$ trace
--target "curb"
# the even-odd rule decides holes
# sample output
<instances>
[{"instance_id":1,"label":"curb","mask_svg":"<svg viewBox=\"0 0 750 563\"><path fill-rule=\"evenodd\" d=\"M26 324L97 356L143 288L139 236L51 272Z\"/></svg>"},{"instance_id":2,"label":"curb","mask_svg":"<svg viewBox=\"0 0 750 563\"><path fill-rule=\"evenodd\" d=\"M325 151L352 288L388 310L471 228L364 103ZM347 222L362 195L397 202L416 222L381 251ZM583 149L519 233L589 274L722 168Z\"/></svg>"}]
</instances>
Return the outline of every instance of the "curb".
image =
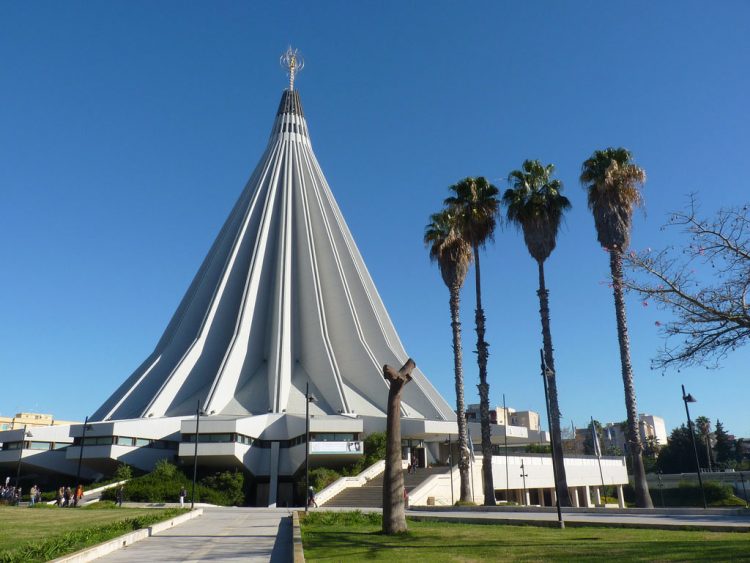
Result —
<instances>
[{"instance_id":1,"label":"curb","mask_svg":"<svg viewBox=\"0 0 750 563\"><path fill-rule=\"evenodd\" d=\"M305 563L305 560L299 520L299 512L295 510L292 514L293 534L293 557L294 563Z\"/></svg>"},{"instance_id":2,"label":"curb","mask_svg":"<svg viewBox=\"0 0 750 563\"><path fill-rule=\"evenodd\" d=\"M136 542L156 534L164 530L183 523L187 521L202 515L203 509L197 509L187 513L162 522L157 523L147 528L136 530L99 544L59 558L52 560L52 563L82 563L94 560L122 548L129 546Z\"/></svg>"}]
</instances>

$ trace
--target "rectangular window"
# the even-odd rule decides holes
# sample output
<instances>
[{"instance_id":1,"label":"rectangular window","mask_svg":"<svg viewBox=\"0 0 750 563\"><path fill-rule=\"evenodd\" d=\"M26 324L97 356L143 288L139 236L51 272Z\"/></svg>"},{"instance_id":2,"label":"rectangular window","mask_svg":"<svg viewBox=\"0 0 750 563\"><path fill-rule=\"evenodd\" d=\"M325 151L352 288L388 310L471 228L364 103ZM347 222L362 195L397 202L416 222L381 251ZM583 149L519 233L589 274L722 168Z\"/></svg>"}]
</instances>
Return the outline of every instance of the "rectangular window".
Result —
<instances>
[{"instance_id":1,"label":"rectangular window","mask_svg":"<svg viewBox=\"0 0 750 563\"><path fill-rule=\"evenodd\" d=\"M131 447L133 446L134 439L130 437L117 437L116 440L116 444L120 446L124 446Z\"/></svg>"},{"instance_id":2,"label":"rectangular window","mask_svg":"<svg viewBox=\"0 0 750 563\"><path fill-rule=\"evenodd\" d=\"M47 450L51 449L51 443L49 442L29 442L28 445L29 449L36 450Z\"/></svg>"},{"instance_id":3,"label":"rectangular window","mask_svg":"<svg viewBox=\"0 0 750 563\"><path fill-rule=\"evenodd\" d=\"M135 444L133 444L137 447L146 447L150 445L151 441L152 440L140 438L135 438Z\"/></svg>"}]
</instances>

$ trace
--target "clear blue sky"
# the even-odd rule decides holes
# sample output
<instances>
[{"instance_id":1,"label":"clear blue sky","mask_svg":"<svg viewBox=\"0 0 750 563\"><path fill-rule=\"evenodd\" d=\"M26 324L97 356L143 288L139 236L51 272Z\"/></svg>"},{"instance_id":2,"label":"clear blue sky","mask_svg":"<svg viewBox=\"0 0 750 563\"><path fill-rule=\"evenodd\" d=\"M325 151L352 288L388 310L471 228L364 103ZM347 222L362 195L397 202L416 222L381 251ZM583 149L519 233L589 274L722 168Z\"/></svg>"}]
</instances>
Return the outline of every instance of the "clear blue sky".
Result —
<instances>
[{"instance_id":1,"label":"clear blue sky","mask_svg":"<svg viewBox=\"0 0 750 563\"><path fill-rule=\"evenodd\" d=\"M607 257L599 247L577 178L581 163L595 148L627 146L647 171L646 212L636 215L632 246L660 248L675 239L659 230L668 211L681 207L687 193L697 191L706 212L750 200L745 174L750 132L750 5L746 2L486 2L5 2L0 3L0 312L0 414L35 410L74 420L89 415L152 350L264 148L285 80L277 59L289 43L302 49L308 63L298 82L317 155L406 348L450 403L454 400L447 291L421 243L426 218L439 207L449 185L466 175L485 175L503 188L508 172L529 157L555 163L574 206L547 267L563 423L583 426L590 415L603 421L623 421L625 413ZM505 392L511 407L543 411L543 393L537 365L540 340L535 268L518 233L506 227L483 257L483 283L491 354L489 368L493 403ZM669 430L684 420L680 383L699 399L693 413L721 419L732 433L750 437L747 403L750 347L734 353L718 371L651 372L648 361L662 343L654 323L668 315L631 297L628 302L639 411L664 416ZM462 295L467 398L476 403L472 283L471 277Z\"/></svg>"}]
</instances>

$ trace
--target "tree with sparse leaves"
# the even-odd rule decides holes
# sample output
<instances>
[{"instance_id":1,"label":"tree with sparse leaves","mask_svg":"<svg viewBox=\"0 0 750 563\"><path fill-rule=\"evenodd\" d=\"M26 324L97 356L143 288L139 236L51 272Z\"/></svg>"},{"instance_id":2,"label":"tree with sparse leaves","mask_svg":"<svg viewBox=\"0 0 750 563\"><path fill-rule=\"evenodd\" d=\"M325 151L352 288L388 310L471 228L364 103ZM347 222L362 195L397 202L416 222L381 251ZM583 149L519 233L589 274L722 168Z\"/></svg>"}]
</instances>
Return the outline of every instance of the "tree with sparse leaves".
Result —
<instances>
[{"instance_id":1,"label":"tree with sparse leaves","mask_svg":"<svg viewBox=\"0 0 750 563\"><path fill-rule=\"evenodd\" d=\"M678 228L687 235L687 240L683 245L671 246L658 251L647 250L629 253L625 260L633 273L625 281L625 287L639 293L644 299L653 301L673 315L672 319L663 323L656 321L665 337L665 344L652 363L658 369L696 365L717 366L719 361L736 349L750 341L750 205L722 209L712 219L701 218L695 197L691 196L686 209L672 214L664 228Z\"/></svg>"}]
</instances>

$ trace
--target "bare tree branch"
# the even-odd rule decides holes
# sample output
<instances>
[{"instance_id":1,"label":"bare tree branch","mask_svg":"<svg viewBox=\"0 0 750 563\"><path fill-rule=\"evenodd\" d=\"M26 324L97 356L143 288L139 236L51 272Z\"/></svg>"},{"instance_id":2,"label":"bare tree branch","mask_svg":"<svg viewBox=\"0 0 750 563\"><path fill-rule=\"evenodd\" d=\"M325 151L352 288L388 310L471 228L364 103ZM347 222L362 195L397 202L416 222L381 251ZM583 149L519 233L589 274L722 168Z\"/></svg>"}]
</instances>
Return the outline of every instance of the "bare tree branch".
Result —
<instances>
[{"instance_id":1,"label":"bare tree branch","mask_svg":"<svg viewBox=\"0 0 750 563\"><path fill-rule=\"evenodd\" d=\"M650 251L632 252L624 258L630 274L623 282L626 289L636 291L646 300L652 300L673 314L673 320L660 325L666 343L651 363L654 368L681 367L692 365L718 366L718 362L750 339L750 309L748 305L748 292L750 288L750 206L722 209L710 220L699 218L696 198L692 194L686 209L672 214L664 228L678 228L688 236L687 244L677 247L671 246L657 252Z\"/></svg>"}]
</instances>

